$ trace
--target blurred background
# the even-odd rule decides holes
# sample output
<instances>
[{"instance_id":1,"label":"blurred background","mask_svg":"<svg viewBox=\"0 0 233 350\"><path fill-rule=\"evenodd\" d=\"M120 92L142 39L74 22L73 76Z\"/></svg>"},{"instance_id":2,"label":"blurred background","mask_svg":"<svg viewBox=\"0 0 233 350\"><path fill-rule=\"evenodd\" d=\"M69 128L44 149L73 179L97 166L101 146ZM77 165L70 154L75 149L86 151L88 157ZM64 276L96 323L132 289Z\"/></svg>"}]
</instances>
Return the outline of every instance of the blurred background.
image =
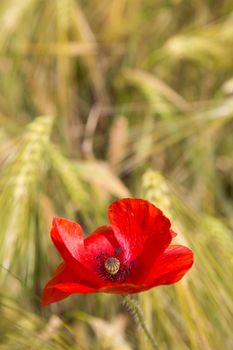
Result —
<instances>
[{"instance_id":1,"label":"blurred background","mask_svg":"<svg viewBox=\"0 0 233 350\"><path fill-rule=\"evenodd\" d=\"M77 220L88 234L98 226L107 223L107 207L114 199L131 196L147 198L161 208L172 219L174 231L180 232L176 241L187 245L195 251L195 266L183 280L174 286L158 287L137 297L144 312L147 324L157 339L161 350L204 350L232 349L233 299L232 268L233 184L233 3L229 0L111 0L1 0L0 5L0 315L0 350L51 350L78 349L117 350L150 349L142 334L121 304L119 296L99 294L84 296L76 295L42 310L39 306L42 288L61 260L50 240L49 234L52 217L55 215Z\"/></svg>"}]
</instances>

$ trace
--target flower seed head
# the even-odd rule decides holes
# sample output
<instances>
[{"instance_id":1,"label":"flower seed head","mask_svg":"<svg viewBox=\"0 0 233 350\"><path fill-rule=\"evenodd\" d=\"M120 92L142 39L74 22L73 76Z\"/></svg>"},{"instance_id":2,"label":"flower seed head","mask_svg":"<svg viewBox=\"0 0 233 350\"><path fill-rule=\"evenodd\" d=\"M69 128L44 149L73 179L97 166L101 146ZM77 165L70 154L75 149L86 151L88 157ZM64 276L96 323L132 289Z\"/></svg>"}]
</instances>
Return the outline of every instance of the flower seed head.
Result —
<instances>
[{"instance_id":1,"label":"flower seed head","mask_svg":"<svg viewBox=\"0 0 233 350\"><path fill-rule=\"evenodd\" d=\"M109 258L107 258L104 264L105 270L111 275L116 275L120 268L120 262L117 258L111 257Z\"/></svg>"}]
</instances>

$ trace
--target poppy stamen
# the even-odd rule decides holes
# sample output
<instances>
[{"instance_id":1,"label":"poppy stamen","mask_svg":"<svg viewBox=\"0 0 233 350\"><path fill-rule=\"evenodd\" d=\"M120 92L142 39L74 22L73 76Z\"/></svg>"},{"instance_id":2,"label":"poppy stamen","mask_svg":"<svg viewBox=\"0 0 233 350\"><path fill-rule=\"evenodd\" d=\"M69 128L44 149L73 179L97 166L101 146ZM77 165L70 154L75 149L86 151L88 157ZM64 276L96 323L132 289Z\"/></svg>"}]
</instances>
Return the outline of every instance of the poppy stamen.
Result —
<instances>
[{"instance_id":1,"label":"poppy stamen","mask_svg":"<svg viewBox=\"0 0 233 350\"><path fill-rule=\"evenodd\" d=\"M104 264L105 270L111 275L113 275L117 274L120 268L120 262L117 258L111 257L106 259Z\"/></svg>"}]
</instances>

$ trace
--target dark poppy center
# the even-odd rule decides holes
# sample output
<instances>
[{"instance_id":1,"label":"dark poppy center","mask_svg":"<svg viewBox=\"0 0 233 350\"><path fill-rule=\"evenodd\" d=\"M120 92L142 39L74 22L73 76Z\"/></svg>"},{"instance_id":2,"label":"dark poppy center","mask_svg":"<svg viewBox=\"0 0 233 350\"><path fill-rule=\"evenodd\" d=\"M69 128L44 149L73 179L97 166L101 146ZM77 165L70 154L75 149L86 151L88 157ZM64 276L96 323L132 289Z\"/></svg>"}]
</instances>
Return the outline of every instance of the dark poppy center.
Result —
<instances>
[{"instance_id":1,"label":"dark poppy center","mask_svg":"<svg viewBox=\"0 0 233 350\"><path fill-rule=\"evenodd\" d=\"M117 258L113 257L110 257L105 260L104 265L106 272L107 272L111 275L113 275L117 274L120 268L120 262Z\"/></svg>"}]
</instances>

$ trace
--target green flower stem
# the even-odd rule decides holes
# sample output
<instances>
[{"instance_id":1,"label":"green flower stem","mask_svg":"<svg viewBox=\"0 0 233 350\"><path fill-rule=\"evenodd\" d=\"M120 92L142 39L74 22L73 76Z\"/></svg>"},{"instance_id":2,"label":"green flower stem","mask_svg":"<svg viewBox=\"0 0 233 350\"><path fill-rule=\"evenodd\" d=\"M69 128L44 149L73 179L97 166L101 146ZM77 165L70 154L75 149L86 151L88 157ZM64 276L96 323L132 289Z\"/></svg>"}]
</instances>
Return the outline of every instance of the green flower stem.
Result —
<instances>
[{"instance_id":1,"label":"green flower stem","mask_svg":"<svg viewBox=\"0 0 233 350\"><path fill-rule=\"evenodd\" d=\"M131 314L134 318L138 326L140 326L151 345L153 349L158 349L158 345L156 341L150 332L148 328L144 319L143 313L138 303L135 299L128 295L124 296L122 296L123 300L123 304Z\"/></svg>"}]
</instances>

